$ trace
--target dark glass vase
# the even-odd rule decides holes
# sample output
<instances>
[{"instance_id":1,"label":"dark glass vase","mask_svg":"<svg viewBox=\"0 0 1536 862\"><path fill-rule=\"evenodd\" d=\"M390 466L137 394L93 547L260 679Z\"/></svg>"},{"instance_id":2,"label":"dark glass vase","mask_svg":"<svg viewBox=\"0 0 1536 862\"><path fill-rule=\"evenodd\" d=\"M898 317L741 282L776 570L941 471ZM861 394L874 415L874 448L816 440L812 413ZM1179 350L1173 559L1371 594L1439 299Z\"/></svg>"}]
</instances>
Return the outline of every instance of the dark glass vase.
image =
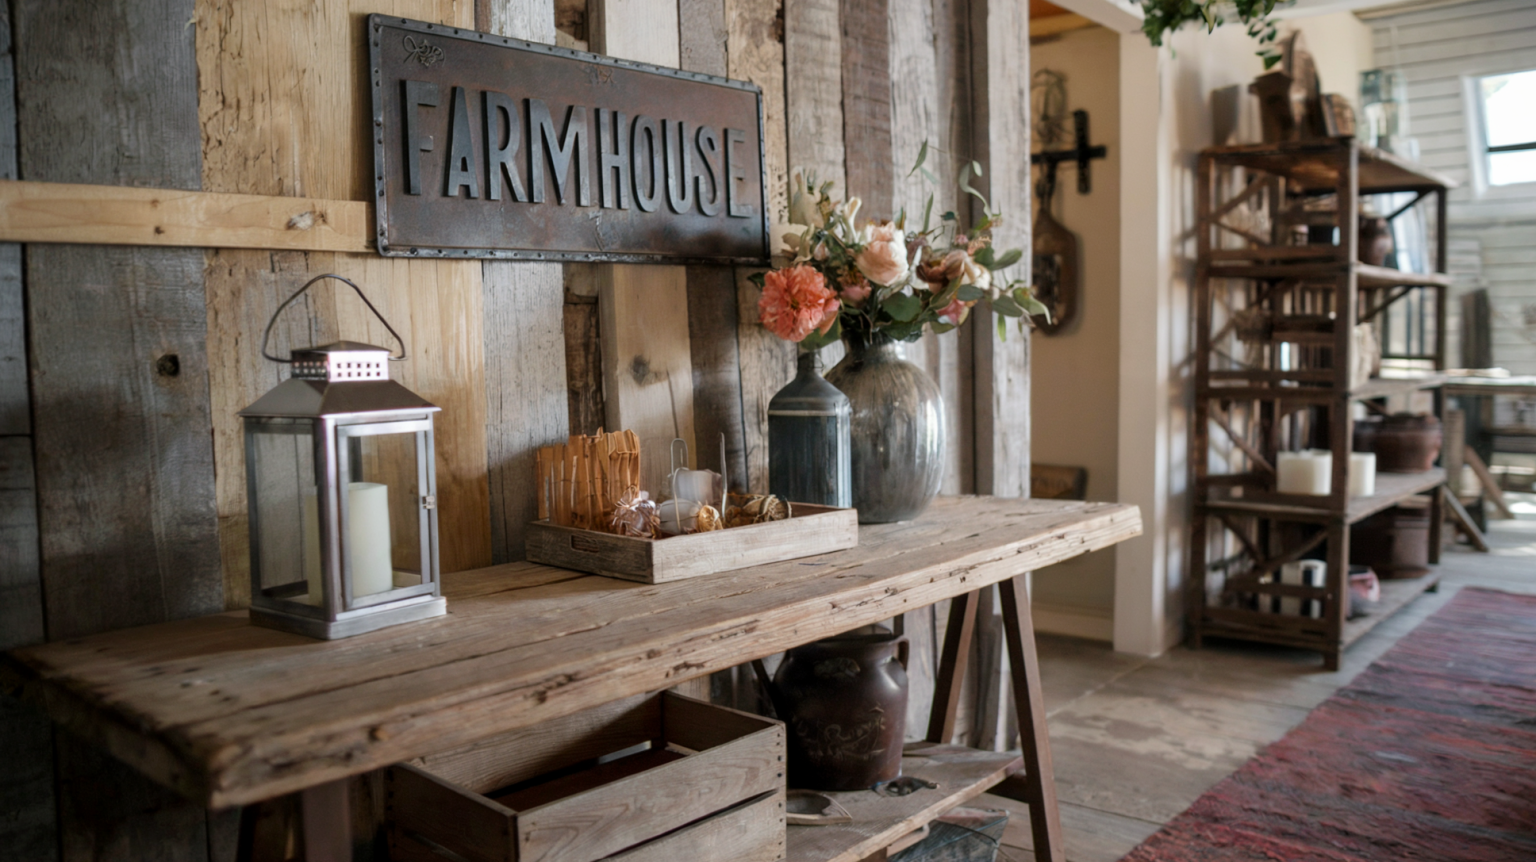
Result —
<instances>
[{"instance_id":1,"label":"dark glass vase","mask_svg":"<svg viewBox=\"0 0 1536 862\"><path fill-rule=\"evenodd\" d=\"M826 374L827 381L847 395L852 408L851 425L853 496L860 523L873 524L909 520L919 515L939 491L943 478L946 429L944 410L939 388L924 370L904 359L901 346L882 334L865 335L845 330L844 341L847 351L843 360Z\"/></svg>"},{"instance_id":2,"label":"dark glass vase","mask_svg":"<svg viewBox=\"0 0 1536 862\"><path fill-rule=\"evenodd\" d=\"M789 501L845 508L852 506L852 492L850 440L850 402L846 395L822 378L820 357L816 352L800 353L796 377L772 397L768 409L769 443L769 492Z\"/></svg>"}]
</instances>

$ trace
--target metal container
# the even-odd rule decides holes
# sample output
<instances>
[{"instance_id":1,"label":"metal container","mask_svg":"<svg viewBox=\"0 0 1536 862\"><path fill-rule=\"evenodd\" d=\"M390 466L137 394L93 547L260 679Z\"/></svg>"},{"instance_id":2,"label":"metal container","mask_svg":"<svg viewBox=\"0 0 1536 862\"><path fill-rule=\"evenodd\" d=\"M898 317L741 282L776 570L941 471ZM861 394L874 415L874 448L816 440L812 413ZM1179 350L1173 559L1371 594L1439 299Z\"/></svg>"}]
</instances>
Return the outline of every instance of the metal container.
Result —
<instances>
[{"instance_id":1,"label":"metal container","mask_svg":"<svg viewBox=\"0 0 1536 862\"><path fill-rule=\"evenodd\" d=\"M771 691L776 710L788 727L788 770L790 787L825 791L862 790L900 776L909 685L904 667L908 656L908 640L881 626L869 626L790 650L775 673Z\"/></svg>"},{"instance_id":2,"label":"metal container","mask_svg":"<svg viewBox=\"0 0 1536 862\"><path fill-rule=\"evenodd\" d=\"M769 492L789 501L845 508L853 506L850 424L851 408L848 397L821 376L822 364L818 351L800 353L796 377L772 397L768 409L769 441Z\"/></svg>"},{"instance_id":3,"label":"metal container","mask_svg":"<svg viewBox=\"0 0 1536 862\"><path fill-rule=\"evenodd\" d=\"M880 333L866 336L845 330L846 356L827 375L827 381L847 395L852 409L851 423L853 503L858 510L860 523L873 524L910 520L918 516L938 493L943 479L946 424L943 404L937 384L920 368L904 359L901 346Z\"/></svg>"}]
</instances>

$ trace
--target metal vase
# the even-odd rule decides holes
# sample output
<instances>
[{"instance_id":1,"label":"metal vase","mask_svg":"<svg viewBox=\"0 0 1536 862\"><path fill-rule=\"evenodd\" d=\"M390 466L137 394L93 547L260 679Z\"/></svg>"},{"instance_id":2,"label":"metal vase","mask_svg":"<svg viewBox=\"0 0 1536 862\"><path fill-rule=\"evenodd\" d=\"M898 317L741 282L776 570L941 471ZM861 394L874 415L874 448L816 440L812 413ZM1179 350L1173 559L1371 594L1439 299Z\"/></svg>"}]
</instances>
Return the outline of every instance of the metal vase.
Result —
<instances>
[{"instance_id":1,"label":"metal vase","mask_svg":"<svg viewBox=\"0 0 1536 862\"><path fill-rule=\"evenodd\" d=\"M768 409L769 443L769 492L789 501L845 508L853 506L850 430L851 407L848 397L822 378L820 355L814 351L800 353L796 377L772 397Z\"/></svg>"},{"instance_id":2,"label":"metal vase","mask_svg":"<svg viewBox=\"0 0 1536 862\"><path fill-rule=\"evenodd\" d=\"M878 332L868 335L845 330L846 356L826 374L827 381L847 395L852 408L851 425L853 496L860 523L873 524L909 520L919 515L939 491L943 478L946 422L939 388L923 369L905 360L900 345Z\"/></svg>"}]
</instances>

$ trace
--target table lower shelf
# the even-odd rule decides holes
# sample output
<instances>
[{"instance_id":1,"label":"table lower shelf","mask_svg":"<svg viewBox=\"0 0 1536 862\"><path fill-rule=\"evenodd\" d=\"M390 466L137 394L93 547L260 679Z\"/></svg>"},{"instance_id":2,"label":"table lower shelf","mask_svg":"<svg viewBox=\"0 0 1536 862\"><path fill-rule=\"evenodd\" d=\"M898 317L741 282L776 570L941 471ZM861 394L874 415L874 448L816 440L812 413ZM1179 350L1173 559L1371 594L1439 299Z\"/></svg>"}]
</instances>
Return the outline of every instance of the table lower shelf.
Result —
<instances>
[{"instance_id":1,"label":"table lower shelf","mask_svg":"<svg viewBox=\"0 0 1536 862\"><path fill-rule=\"evenodd\" d=\"M851 823L823 826L788 826L787 831L787 862L856 862L886 847L953 808L987 791L1022 765L1021 757L1015 753L982 751L961 746L909 742L903 756L903 774L926 779L940 786L901 797L883 797L869 790L828 793L854 817Z\"/></svg>"}]
</instances>

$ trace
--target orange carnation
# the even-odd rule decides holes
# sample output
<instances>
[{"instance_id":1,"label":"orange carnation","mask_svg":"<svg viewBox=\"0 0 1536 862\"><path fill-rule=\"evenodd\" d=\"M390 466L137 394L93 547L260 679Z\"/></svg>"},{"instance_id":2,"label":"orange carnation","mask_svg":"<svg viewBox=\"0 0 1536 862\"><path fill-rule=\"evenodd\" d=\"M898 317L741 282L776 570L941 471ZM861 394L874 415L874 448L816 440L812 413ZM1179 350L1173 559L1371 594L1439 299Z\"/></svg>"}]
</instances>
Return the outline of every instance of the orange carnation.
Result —
<instances>
[{"instance_id":1,"label":"orange carnation","mask_svg":"<svg viewBox=\"0 0 1536 862\"><path fill-rule=\"evenodd\" d=\"M760 322L778 337L791 342L799 342L814 330L825 334L837 319L840 303L833 291L827 288L824 276L810 266L803 264L765 273L763 294L759 300Z\"/></svg>"}]
</instances>

